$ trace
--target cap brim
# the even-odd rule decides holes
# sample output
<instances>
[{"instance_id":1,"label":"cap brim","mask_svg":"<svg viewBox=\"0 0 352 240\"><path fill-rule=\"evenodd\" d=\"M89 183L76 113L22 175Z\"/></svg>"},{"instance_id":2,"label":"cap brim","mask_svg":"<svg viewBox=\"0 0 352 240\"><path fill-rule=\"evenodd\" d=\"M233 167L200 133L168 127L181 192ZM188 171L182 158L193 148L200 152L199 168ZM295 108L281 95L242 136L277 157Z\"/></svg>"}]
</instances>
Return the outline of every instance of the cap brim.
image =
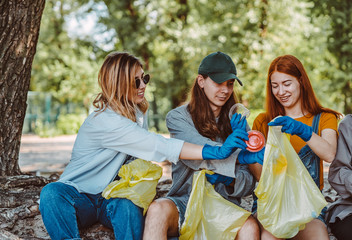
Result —
<instances>
[{"instance_id":1,"label":"cap brim","mask_svg":"<svg viewBox=\"0 0 352 240\"><path fill-rule=\"evenodd\" d=\"M231 79L236 79L241 86L243 86L243 85L242 81L238 79L238 78L235 74L231 73L212 73L207 75L215 82L220 84Z\"/></svg>"}]
</instances>

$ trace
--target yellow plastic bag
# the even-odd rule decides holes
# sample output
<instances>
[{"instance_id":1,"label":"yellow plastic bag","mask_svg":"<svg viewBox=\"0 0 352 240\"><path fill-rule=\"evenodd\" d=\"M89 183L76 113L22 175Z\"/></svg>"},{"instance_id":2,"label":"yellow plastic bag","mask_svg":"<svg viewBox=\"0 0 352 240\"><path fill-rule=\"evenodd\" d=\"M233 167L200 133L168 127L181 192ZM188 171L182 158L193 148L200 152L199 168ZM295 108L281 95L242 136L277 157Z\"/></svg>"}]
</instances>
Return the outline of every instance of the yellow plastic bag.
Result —
<instances>
[{"instance_id":1,"label":"yellow plastic bag","mask_svg":"<svg viewBox=\"0 0 352 240\"><path fill-rule=\"evenodd\" d=\"M192 191L187 206L185 216L185 220L181 227L179 240L186 240L192 239L197 240L206 240L235 239L237 233L249 216L249 212L226 200L214 190L214 188L206 179L205 173L213 174L212 172L207 170L203 170L194 174L192 186Z\"/></svg>"},{"instance_id":2,"label":"yellow plastic bag","mask_svg":"<svg viewBox=\"0 0 352 240\"><path fill-rule=\"evenodd\" d=\"M301 230L305 228L305 224L318 217L321 211L327 204L321 192L314 182L306 168L293 148L289 140L289 135L281 132L281 127L269 127L268 138L265 151L263 167L259 183L255 191L258 201L257 217L265 229L272 233L276 238L292 238Z\"/></svg>"},{"instance_id":3,"label":"yellow plastic bag","mask_svg":"<svg viewBox=\"0 0 352 240\"><path fill-rule=\"evenodd\" d=\"M158 181L162 175L162 168L156 164L140 159L135 160L122 166L120 169L118 174L121 179L116 181L111 182L103 191L102 196L107 199L112 198L126 198L132 201L136 205L144 209L143 214L144 216L150 204L153 200L156 194L156 188Z\"/></svg>"}]
</instances>

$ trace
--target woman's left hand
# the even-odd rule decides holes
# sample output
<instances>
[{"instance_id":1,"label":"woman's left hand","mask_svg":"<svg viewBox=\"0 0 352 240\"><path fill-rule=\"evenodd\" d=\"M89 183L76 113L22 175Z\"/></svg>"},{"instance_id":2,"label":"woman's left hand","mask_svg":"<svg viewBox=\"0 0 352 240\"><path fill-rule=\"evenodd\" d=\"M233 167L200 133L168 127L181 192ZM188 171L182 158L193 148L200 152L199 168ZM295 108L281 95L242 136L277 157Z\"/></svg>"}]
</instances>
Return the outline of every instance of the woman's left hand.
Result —
<instances>
[{"instance_id":1,"label":"woman's left hand","mask_svg":"<svg viewBox=\"0 0 352 240\"><path fill-rule=\"evenodd\" d=\"M312 136L313 131L312 127L309 126L301 122L297 121L290 117L286 116L280 116L282 117L278 117L273 121L269 123L268 122L268 126L282 126L281 131L287 133L294 135L296 135L303 139L305 142L309 141Z\"/></svg>"}]
</instances>

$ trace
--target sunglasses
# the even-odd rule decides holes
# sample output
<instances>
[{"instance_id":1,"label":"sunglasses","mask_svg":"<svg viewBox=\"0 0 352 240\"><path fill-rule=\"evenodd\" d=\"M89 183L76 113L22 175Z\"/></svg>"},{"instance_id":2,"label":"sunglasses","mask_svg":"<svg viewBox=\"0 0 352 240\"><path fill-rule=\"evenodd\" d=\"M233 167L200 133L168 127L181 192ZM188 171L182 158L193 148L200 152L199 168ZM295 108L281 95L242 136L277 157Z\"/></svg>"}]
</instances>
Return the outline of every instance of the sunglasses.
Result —
<instances>
[{"instance_id":1,"label":"sunglasses","mask_svg":"<svg viewBox=\"0 0 352 240\"><path fill-rule=\"evenodd\" d=\"M147 74L143 76L142 79L138 78L135 79L136 86L137 90L140 86L142 80L144 82L144 84L148 84L150 80L150 76L151 75Z\"/></svg>"}]
</instances>

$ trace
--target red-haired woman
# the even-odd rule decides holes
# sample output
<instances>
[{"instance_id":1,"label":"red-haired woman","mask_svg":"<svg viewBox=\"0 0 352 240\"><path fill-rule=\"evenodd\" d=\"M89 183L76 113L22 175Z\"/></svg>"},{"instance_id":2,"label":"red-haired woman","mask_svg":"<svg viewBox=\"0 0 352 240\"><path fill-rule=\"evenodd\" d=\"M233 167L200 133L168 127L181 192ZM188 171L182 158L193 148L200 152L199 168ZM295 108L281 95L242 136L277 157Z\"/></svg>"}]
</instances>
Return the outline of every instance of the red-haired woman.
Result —
<instances>
[{"instance_id":1,"label":"red-haired woman","mask_svg":"<svg viewBox=\"0 0 352 240\"><path fill-rule=\"evenodd\" d=\"M258 115L253 124L253 129L261 131L267 138L268 130L268 126L282 126L282 132L288 133L292 135L290 139L292 145L306 167L318 187L322 190L323 186L323 161L331 163L335 156L337 144L337 119L341 116L337 111L322 107L315 95L307 74L301 62L295 57L291 55L280 56L273 60L269 68L268 72L266 92L266 112ZM327 229L324 220L325 210L324 208L319 217L306 224L305 229L300 231L293 239L329 239ZM262 165L256 164L251 166L252 172L256 173L256 177L260 176ZM262 239L276 239L273 235L264 229L262 229ZM274 122L268 123L275 118Z\"/></svg>"}]
</instances>

